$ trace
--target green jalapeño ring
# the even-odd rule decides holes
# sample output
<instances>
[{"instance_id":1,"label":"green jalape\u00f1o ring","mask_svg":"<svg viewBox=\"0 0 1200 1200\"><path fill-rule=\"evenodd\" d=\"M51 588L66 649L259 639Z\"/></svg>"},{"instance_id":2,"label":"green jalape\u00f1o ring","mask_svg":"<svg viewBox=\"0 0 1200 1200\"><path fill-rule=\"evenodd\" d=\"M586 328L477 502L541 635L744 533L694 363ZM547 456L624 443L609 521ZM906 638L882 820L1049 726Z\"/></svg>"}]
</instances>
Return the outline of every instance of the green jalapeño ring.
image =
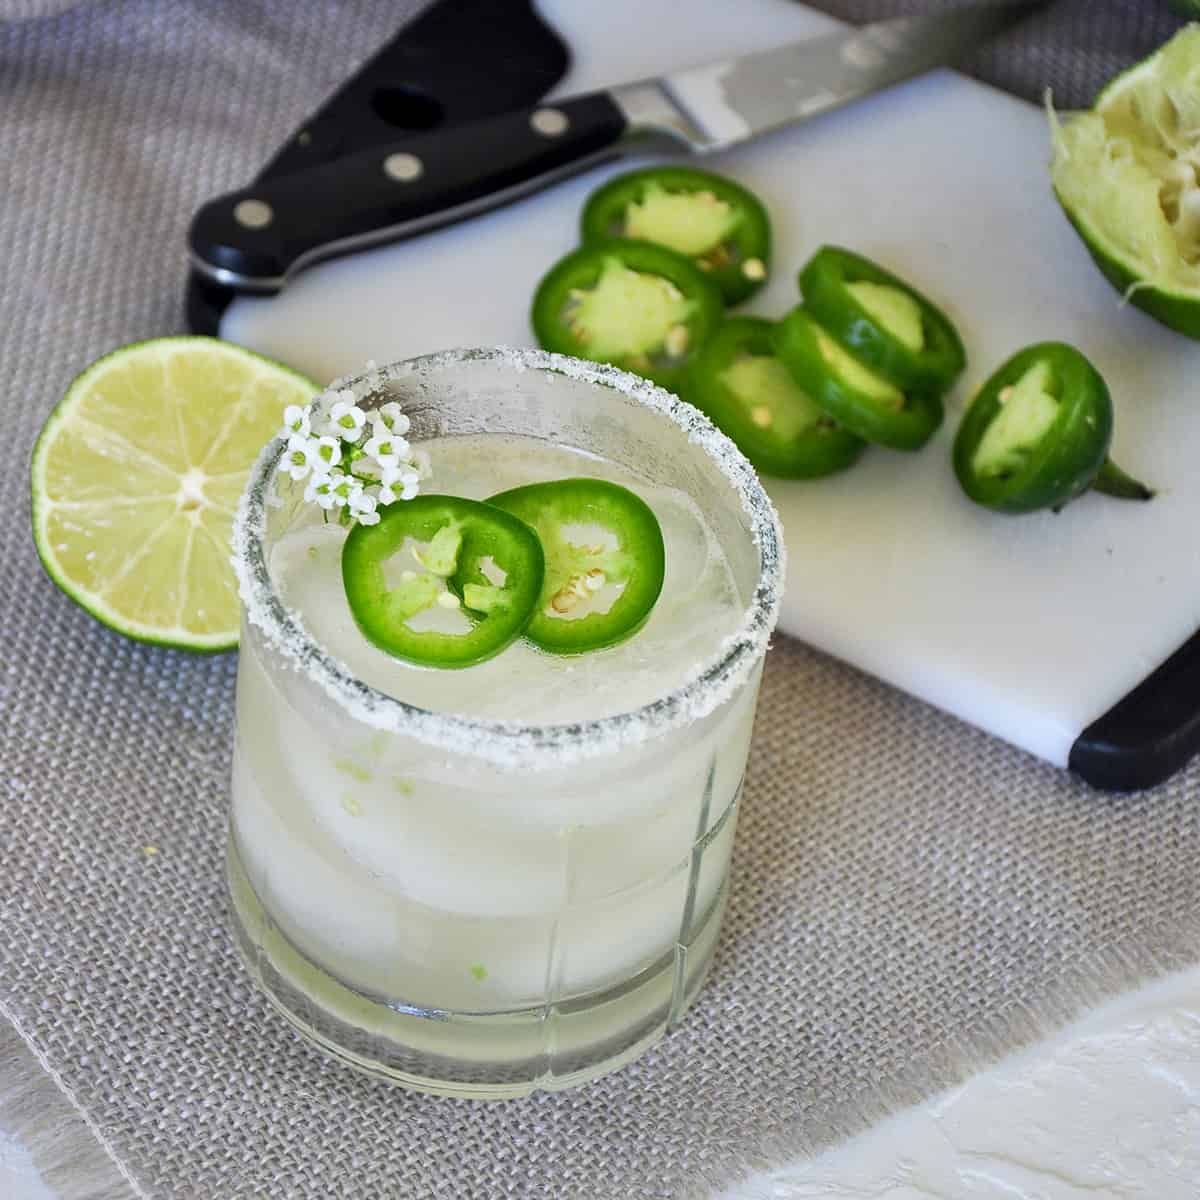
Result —
<instances>
[{"instance_id":1,"label":"green jalape\u00f1o ring","mask_svg":"<svg viewBox=\"0 0 1200 1200\"><path fill-rule=\"evenodd\" d=\"M782 538L775 513L747 460L699 411L647 381L613 368L536 350L454 350L374 369L333 386L364 413L398 403L408 418L411 446L431 464L421 492L520 506L506 494L569 476L612 481L643 498L662 528L663 587L645 624L617 644L555 656L535 637L522 637L482 662L449 669L401 662L366 640L349 615L338 559L346 528L304 499L305 485L279 469L284 441L268 444L255 466L235 520L234 555L243 606L227 873L234 935L248 968L274 1006L310 1041L349 1064L401 1085L458 1097L503 1098L578 1085L635 1059L683 1018L712 960L727 896L729 865L761 671L783 584ZM574 484L557 492L563 506L588 490Z\"/></svg>"}]
</instances>

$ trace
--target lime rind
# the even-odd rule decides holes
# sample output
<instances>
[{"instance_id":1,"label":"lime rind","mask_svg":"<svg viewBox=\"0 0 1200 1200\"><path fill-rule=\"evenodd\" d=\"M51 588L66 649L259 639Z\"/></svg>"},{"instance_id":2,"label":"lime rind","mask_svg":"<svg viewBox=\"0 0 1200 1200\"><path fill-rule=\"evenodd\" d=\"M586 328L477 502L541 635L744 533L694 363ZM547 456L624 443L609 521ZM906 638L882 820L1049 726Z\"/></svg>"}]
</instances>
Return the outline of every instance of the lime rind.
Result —
<instances>
[{"instance_id":1,"label":"lime rind","mask_svg":"<svg viewBox=\"0 0 1200 1200\"><path fill-rule=\"evenodd\" d=\"M1195 297L1161 289L1149 283L1142 273L1143 268L1128 259L1102 247L1099 233L1079 214L1071 211L1056 190L1056 195L1070 223L1076 230L1096 265L1104 276L1128 303L1142 310L1168 328L1193 338L1200 338L1200 293Z\"/></svg>"},{"instance_id":2,"label":"lime rind","mask_svg":"<svg viewBox=\"0 0 1200 1200\"><path fill-rule=\"evenodd\" d=\"M1186 27L1154 55L1114 79L1099 96L1093 111L1070 115L1060 123L1051 111L1053 150L1051 172L1055 195L1102 273L1132 303L1174 330L1200 339L1200 23Z\"/></svg>"},{"instance_id":3,"label":"lime rind","mask_svg":"<svg viewBox=\"0 0 1200 1200\"><path fill-rule=\"evenodd\" d=\"M277 431L285 404L308 401L318 388L299 372L238 346L212 338L182 336L147 340L120 347L92 363L75 378L44 424L31 456L32 519L35 549L49 577L63 593L104 625L135 641L200 653L220 653L237 647L239 621L236 582L229 561L229 541L234 508L259 447ZM173 519L188 499L187 475L198 454L210 468L187 535L182 521ZM177 620L138 619L138 603L151 609L174 608ZM119 385L110 391L97 389L110 380Z\"/></svg>"}]
</instances>

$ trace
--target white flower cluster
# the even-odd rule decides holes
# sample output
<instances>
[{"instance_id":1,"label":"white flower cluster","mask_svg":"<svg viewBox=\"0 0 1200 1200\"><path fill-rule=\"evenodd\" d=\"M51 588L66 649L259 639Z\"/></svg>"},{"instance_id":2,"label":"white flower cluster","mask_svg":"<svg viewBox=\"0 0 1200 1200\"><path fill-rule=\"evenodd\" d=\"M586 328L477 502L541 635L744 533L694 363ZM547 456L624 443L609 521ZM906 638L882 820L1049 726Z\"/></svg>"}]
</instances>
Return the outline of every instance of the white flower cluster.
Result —
<instances>
[{"instance_id":1,"label":"white flower cluster","mask_svg":"<svg viewBox=\"0 0 1200 1200\"><path fill-rule=\"evenodd\" d=\"M380 521L379 507L415 497L419 490L420 480L429 474L428 456L421 450L412 448L405 436L411 424L394 400L370 411L359 408L350 389L324 393L316 406L318 430L305 409L295 404L286 408L280 435L287 442L278 469L295 481L308 480L303 498L327 511L336 509L341 519L355 519L366 526Z\"/></svg>"}]
</instances>

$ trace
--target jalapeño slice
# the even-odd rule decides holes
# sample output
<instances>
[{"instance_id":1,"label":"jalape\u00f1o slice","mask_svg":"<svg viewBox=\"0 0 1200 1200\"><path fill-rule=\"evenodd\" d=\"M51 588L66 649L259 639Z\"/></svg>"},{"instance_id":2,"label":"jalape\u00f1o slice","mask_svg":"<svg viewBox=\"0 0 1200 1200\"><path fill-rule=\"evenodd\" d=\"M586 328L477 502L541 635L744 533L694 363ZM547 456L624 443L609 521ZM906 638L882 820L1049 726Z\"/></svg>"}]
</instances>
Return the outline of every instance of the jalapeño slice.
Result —
<instances>
[{"instance_id":1,"label":"jalape\u00f1o slice","mask_svg":"<svg viewBox=\"0 0 1200 1200\"><path fill-rule=\"evenodd\" d=\"M612 364L647 377L668 388L677 387L688 365L719 321L722 307L719 291L686 257L648 242L617 240L578 249L559 261L541 281L534 298L530 321L540 344L545 349Z\"/></svg>"},{"instance_id":2,"label":"jalape\u00f1o slice","mask_svg":"<svg viewBox=\"0 0 1200 1200\"><path fill-rule=\"evenodd\" d=\"M591 194L582 213L581 232L584 243L594 243L620 236L657 243L688 257L717 284L727 304L737 304L761 288L769 273L771 245L770 223L764 206L753 194L727 178L687 167L660 167L633 171L614 178Z\"/></svg>"},{"instance_id":3,"label":"jalape\u00f1o slice","mask_svg":"<svg viewBox=\"0 0 1200 1200\"><path fill-rule=\"evenodd\" d=\"M844 248L822 246L800 273L800 286L805 306L827 331L865 364L902 387L946 392L963 369L967 358L959 334L948 317L925 296L877 264Z\"/></svg>"},{"instance_id":4,"label":"jalape\u00f1o slice","mask_svg":"<svg viewBox=\"0 0 1200 1200\"><path fill-rule=\"evenodd\" d=\"M1088 488L1120 498L1147 500L1154 495L1149 488L1125 475L1107 456L1113 428L1113 409L1109 391L1101 375L1081 352L1064 343L1039 343L1023 349L1008 360L984 383L964 416L953 445L953 464L958 481L970 499L983 506L1004 513L1023 513L1045 508L1058 509Z\"/></svg>"},{"instance_id":5,"label":"jalape\u00f1o slice","mask_svg":"<svg viewBox=\"0 0 1200 1200\"><path fill-rule=\"evenodd\" d=\"M856 460L866 445L861 439L839 427L799 385L773 351L774 322L754 317L735 317L727 320L705 346L689 374L688 398L730 436L754 466L764 473L785 478L813 478L844 470Z\"/></svg>"},{"instance_id":6,"label":"jalape\u00f1o slice","mask_svg":"<svg viewBox=\"0 0 1200 1200\"><path fill-rule=\"evenodd\" d=\"M510 513L537 531L545 553L545 576L536 610L524 633L528 639L549 652L564 654L578 653L615 644L634 634L647 618L660 593L664 579L665 551L660 526L651 508L628 488L596 478L572 478L520 487L493 496L487 502Z\"/></svg>"},{"instance_id":7,"label":"jalape\u00f1o slice","mask_svg":"<svg viewBox=\"0 0 1200 1200\"><path fill-rule=\"evenodd\" d=\"M799 385L841 426L869 442L903 450L918 450L940 425L944 413L939 394L931 390L906 389L868 367L845 348L802 307L795 308L775 327L774 348Z\"/></svg>"},{"instance_id":8,"label":"jalape\u00f1o slice","mask_svg":"<svg viewBox=\"0 0 1200 1200\"><path fill-rule=\"evenodd\" d=\"M477 501L431 494L387 506L374 526L357 525L349 532L342 550L342 578L351 611L362 633L376 646L394 656L419 665L452 668L467 667L498 654L524 631L536 608L544 581L544 554L534 530L508 512Z\"/></svg>"}]
</instances>

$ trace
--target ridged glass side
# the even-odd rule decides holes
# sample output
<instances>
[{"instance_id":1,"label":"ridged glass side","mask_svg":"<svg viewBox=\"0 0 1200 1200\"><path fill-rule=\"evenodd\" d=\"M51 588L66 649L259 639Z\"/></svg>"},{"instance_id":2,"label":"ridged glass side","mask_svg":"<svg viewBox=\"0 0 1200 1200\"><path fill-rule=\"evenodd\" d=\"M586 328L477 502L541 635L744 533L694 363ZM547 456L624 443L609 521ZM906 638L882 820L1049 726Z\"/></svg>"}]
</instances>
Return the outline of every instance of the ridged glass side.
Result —
<instances>
[{"instance_id":1,"label":"ridged glass side","mask_svg":"<svg viewBox=\"0 0 1200 1200\"><path fill-rule=\"evenodd\" d=\"M272 998L300 1028L360 1064L409 1083L461 1094L507 1094L579 1081L649 1044L682 1015L711 956L719 921L757 680L711 719L628 764L591 768L574 788L576 822L566 827L543 819L562 780L495 771L451 785L439 755L422 764L407 746L380 739L367 728L338 730L312 720L324 707L303 676L274 660L250 628L242 646L231 818L230 887L243 950ZM523 822L492 801L498 793L520 798L531 816Z\"/></svg>"},{"instance_id":2,"label":"ridged glass side","mask_svg":"<svg viewBox=\"0 0 1200 1200\"><path fill-rule=\"evenodd\" d=\"M742 632L698 664L695 680L647 708L579 726L505 728L421 711L392 701L353 679L304 635L303 622L272 593L269 548L296 516L294 497L272 505L261 476L241 512L237 537L249 607L241 642L227 878L235 933L248 966L277 1008L311 1040L348 1063L402 1084L451 1095L499 1097L574 1085L629 1061L679 1020L700 986L718 935L765 639L775 615L781 571L772 516L751 475L714 461L709 437L673 398L638 400L645 382L595 378L475 353L379 373L386 395L401 397L427 438L481 426L560 440L623 462L695 497L718 536L748 605Z\"/></svg>"}]
</instances>

